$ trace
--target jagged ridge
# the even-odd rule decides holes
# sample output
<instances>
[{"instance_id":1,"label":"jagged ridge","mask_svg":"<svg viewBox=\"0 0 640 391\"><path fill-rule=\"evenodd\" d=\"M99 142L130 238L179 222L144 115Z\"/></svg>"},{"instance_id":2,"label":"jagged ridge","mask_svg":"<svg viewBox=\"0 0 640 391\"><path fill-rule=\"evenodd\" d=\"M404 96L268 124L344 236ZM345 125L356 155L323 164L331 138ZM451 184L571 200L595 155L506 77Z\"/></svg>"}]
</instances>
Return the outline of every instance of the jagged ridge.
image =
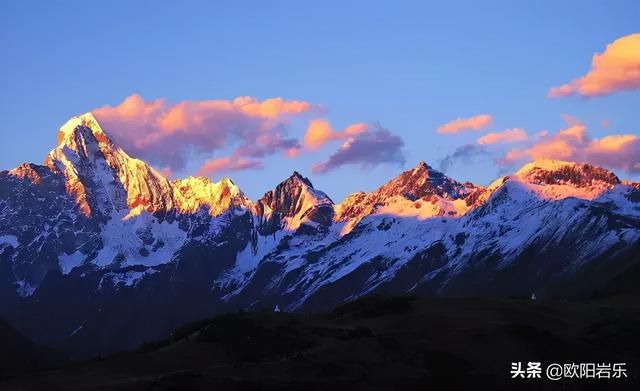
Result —
<instances>
[{"instance_id":1,"label":"jagged ridge","mask_svg":"<svg viewBox=\"0 0 640 391\"><path fill-rule=\"evenodd\" d=\"M297 172L252 204L228 178L215 183L203 177L169 181L143 162L129 156L110 140L91 116L74 117L60 132L59 143L42 166L27 164L0 173L0 311L11 319L19 319L10 309L28 305L34 318L21 320L33 335L46 335L52 344L73 341L86 349L97 344L88 330L113 333L119 349L143 335L152 337L183 322L218 311L280 307L287 310L322 309L371 292L416 292L427 295L519 295L545 291L560 279L582 274L584 282L601 284L637 260L640 237L640 185L619 180L613 173L593 165L539 160L510 176L500 178L486 188L453 180L422 162L371 193L354 193L337 205ZM47 317L53 310L63 313L50 328ZM131 333L129 343L122 338L124 320ZM133 319L150 319L140 325Z\"/></svg>"}]
</instances>

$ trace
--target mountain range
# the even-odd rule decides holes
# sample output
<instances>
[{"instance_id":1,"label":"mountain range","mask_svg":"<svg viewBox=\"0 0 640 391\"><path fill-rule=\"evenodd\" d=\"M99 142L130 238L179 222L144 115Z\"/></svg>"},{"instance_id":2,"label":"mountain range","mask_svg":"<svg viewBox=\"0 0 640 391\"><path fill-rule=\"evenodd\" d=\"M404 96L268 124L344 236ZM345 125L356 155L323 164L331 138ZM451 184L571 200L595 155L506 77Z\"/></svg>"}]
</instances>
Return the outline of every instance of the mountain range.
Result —
<instances>
[{"instance_id":1,"label":"mountain range","mask_svg":"<svg viewBox=\"0 0 640 391\"><path fill-rule=\"evenodd\" d=\"M0 172L0 315L38 344L64 349L75 357L94 357L134 348L145 342L163 338L180 325L222 313L247 310L323 311L365 295L377 293L412 293L425 296L586 297L629 287L624 276L640 266L640 184L621 180L611 171L591 164L548 160L535 161L485 187L456 181L422 162L370 193L356 192L337 204L297 171L253 202L227 177L216 183L206 178L167 179L144 162L128 155L105 132L91 113L72 118L59 129L57 144L41 165L24 163L14 169Z\"/></svg>"}]
</instances>

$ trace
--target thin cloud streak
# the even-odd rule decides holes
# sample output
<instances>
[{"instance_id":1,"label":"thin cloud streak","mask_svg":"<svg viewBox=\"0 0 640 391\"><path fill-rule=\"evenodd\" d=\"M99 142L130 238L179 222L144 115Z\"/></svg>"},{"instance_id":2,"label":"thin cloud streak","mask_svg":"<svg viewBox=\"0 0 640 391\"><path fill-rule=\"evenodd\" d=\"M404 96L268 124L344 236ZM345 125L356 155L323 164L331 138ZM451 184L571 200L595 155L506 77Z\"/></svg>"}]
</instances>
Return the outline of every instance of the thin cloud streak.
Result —
<instances>
[{"instance_id":1,"label":"thin cloud streak","mask_svg":"<svg viewBox=\"0 0 640 391\"><path fill-rule=\"evenodd\" d=\"M208 160L201 166L197 172L198 176L210 177L221 172L239 171L253 169L263 169L263 164L261 161L244 159L233 156L229 156L220 158Z\"/></svg>"},{"instance_id":2,"label":"thin cloud streak","mask_svg":"<svg viewBox=\"0 0 640 391\"><path fill-rule=\"evenodd\" d=\"M441 134L452 134L459 133L465 131L477 131L485 128L491 125L493 121L492 115L486 114L481 114L467 118L459 118L443 125L438 128L437 132Z\"/></svg>"},{"instance_id":3,"label":"thin cloud streak","mask_svg":"<svg viewBox=\"0 0 640 391\"><path fill-rule=\"evenodd\" d=\"M527 140L528 136L524 130L520 128L515 128L511 129L507 129L501 132L495 132L489 133L481 137L476 142L481 145L488 145L495 144L510 143Z\"/></svg>"}]
</instances>

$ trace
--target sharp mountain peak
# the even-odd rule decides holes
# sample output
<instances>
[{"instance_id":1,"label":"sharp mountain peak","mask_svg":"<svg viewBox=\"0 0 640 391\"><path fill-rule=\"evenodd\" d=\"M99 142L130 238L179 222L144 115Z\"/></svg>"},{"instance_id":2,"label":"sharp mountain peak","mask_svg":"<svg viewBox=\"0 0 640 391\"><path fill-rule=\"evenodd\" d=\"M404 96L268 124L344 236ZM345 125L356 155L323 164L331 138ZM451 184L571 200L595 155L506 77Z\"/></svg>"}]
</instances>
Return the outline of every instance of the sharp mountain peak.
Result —
<instances>
[{"instance_id":1,"label":"sharp mountain peak","mask_svg":"<svg viewBox=\"0 0 640 391\"><path fill-rule=\"evenodd\" d=\"M99 140L112 142L104 130L103 130L95 117L90 111L81 115L75 116L71 118L63 125L59 129L57 140L57 146L63 145L70 140L74 138L83 130L89 130L94 137Z\"/></svg>"},{"instance_id":2,"label":"sharp mountain peak","mask_svg":"<svg viewBox=\"0 0 640 391\"><path fill-rule=\"evenodd\" d=\"M189 204L188 210L204 205L211 207L220 200L219 194L227 194L242 200L245 205L252 204L228 176L217 182L212 182L209 178L191 177L169 181L141 160L130 158L108 135L91 112L70 118L59 130L57 146L48 155L45 165L55 172L63 172L67 178L69 191L76 196L79 206L85 211L90 210L90 199L96 197L84 193L92 191L84 188L88 181L82 178L82 170L98 161L104 160L102 172L113 171L109 176L123 184L129 206L133 204L152 210L177 207L181 204ZM358 216L373 212L378 204L397 196L414 201L421 198L437 196L450 200L463 199L481 188L469 182L463 184L449 177L421 160L413 168L401 173L370 193L358 193L357 197L345 199L342 211L347 211L346 204L352 204L349 209L359 209ZM562 184L586 187L594 183L608 186L621 183L611 171L585 163L577 163L546 159L542 159L526 164L512 176L526 182L540 184ZM258 202L269 204L271 208L280 209L284 193L298 199L304 192L309 194L301 199L313 200L310 204L321 205L335 204L326 194L316 189L308 178L295 169L291 175L265 194ZM33 182L39 179L32 167L23 165L11 171L14 176L29 177ZM94 168L83 174L85 178L93 176ZM197 200L173 200L177 198L194 198ZM176 187L177 193L172 196L172 187ZM221 208L214 208L218 214ZM207 197L216 198L207 201ZM292 214L288 209L285 214Z\"/></svg>"}]
</instances>

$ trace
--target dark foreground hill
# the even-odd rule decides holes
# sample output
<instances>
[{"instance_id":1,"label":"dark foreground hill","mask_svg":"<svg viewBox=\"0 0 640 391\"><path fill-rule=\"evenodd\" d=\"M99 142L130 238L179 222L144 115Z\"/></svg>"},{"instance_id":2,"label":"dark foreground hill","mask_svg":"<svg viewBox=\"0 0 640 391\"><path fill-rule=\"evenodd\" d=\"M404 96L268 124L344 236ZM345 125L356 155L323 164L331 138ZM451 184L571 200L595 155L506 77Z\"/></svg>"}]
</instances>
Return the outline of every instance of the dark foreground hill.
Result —
<instances>
[{"instance_id":1,"label":"dark foreground hill","mask_svg":"<svg viewBox=\"0 0 640 391\"><path fill-rule=\"evenodd\" d=\"M503 389L632 389L638 385L640 370L640 305L635 297L621 297L575 302L532 300L523 298L505 299L426 299L411 297L378 297L365 298L341 306L326 314L267 312L242 313L218 317L176 330L169 339L145 346L138 351L0 380L0 389L19 390L302 390L468 389L481 386ZM628 379L572 380L549 381L536 379L510 380L511 362L540 362L545 366L551 363L626 363Z\"/></svg>"},{"instance_id":2,"label":"dark foreground hill","mask_svg":"<svg viewBox=\"0 0 640 391\"><path fill-rule=\"evenodd\" d=\"M57 363L59 364L65 361L63 354L54 351L50 349L40 347L21 334L7 322L0 317L0 380L6 377L18 374L29 373L48 367Z\"/></svg>"}]
</instances>

